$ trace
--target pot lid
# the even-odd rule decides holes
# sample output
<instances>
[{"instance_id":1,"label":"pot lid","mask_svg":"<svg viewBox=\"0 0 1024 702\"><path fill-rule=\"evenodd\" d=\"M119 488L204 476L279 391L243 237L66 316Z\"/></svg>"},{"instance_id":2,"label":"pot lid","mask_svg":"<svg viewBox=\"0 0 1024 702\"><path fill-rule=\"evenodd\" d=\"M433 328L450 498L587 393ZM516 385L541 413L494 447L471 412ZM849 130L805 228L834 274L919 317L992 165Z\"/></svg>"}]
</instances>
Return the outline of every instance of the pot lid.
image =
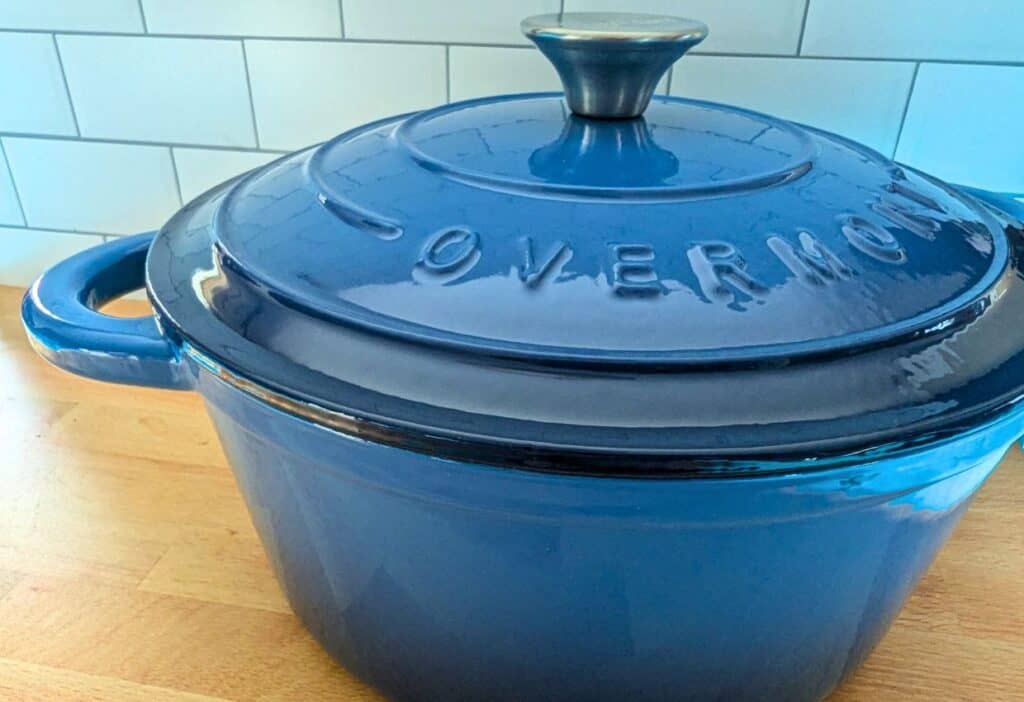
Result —
<instances>
[{"instance_id":1,"label":"pot lid","mask_svg":"<svg viewBox=\"0 0 1024 702\"><path fill-rule=\"evenodd\" d=\"M791 457L821 456L962 429L1017 400L1024 386L1022 349L1004 330L1024 312L1020 272L1021 224L1005 211L835 135L731 106L651 95L664 70L707 34L698 22L657 16L573 13L528 18L522 28L559 70L566 93L503 96L463 102L368 124L213 189L184 208L161 230L148 259L148 282L159 315L198 361L295 413L382 440L478 461L553 469L624 473L722 469L723 461Z\"/></svg>"}]
</instances>

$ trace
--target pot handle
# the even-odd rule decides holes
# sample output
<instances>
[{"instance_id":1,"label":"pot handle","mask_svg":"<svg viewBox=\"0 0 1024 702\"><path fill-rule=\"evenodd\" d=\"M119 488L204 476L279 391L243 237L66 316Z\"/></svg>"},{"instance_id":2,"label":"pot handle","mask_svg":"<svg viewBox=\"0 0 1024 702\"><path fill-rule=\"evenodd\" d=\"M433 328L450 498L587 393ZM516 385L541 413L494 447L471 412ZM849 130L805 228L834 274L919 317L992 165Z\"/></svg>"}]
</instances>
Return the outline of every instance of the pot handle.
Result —
<instances>
[{"instance_id":1,"label":"pot handle","mask_svg":"<svg viewBox=\"0 0 1024 702\"><path fill-rule=\"evenodd\" d=\"M116 297L144 287L146 256L155 231L114 240L79 253L50 268L27 291L22 304L22 319L32 346L46 360L67 371L98 380L161 388L188 389L192 387L192 375L181 361L178 349L161 331L153 315L136 318L119 318L100 313L96 309Z\"/></svg>"},{"instance_id":2,"label":"pot handle","mask_svg":"<svg viewBox=\"0 0 1024 702\"><path fill-rule=\"evenodd\" d=\"M1024 195L991 191L965 185L957 184L955 188L997 208L1017 219L1024 219L1024 203L1016 198L1024 197Z\"/></svg>"}]
</instances>

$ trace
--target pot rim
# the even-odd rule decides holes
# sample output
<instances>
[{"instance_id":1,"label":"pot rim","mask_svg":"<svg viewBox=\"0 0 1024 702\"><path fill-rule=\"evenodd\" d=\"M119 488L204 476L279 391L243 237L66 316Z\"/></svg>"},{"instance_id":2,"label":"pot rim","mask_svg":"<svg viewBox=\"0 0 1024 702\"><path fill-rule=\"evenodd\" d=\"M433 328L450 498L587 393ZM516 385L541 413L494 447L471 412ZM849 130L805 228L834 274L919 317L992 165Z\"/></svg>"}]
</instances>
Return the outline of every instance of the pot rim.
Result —
<instances>
[{"instance_id":1,"label":"pot rim","mask_svg":"<svg viewBox=\"0 0 1024 702\"><path fill-rule=\"evenodd\" d=\"M781 453L753 452L727 455L683 450L650 451L606 450L501 440L485 437L449 436L428 428L374 420L301 400L250 379L210 357L186 339L181 343L182 355L233 388L274 409L352 438L423 454L435 458L485 466L572 477L618 479L713 480L785 477L796 474L818 475L871 462L910 455L985 432L1019 414L1022 425L1017 434L1024 433L1024 394L1000 403L958 425L935 422L938 427L903 433L904 438L854 444L837 443L823 450L818 442L812 455L795 444L792 451Z\"/></svg>"}]
</instances>

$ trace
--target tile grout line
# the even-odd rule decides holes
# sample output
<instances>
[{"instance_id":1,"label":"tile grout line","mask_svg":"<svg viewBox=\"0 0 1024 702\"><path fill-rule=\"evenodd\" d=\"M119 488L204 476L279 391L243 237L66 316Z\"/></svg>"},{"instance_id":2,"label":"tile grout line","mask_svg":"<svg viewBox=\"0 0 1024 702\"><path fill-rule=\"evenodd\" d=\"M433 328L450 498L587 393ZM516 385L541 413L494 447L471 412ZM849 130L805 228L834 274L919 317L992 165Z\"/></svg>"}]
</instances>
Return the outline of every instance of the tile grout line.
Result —
<instances>
[{"instance_id":1,"label":"tile grout line","mask_svg":"<svg viewBox=\"0 0 1024 702\"><path fill-rule=\"evenodd\" d=\"M666 85L666 90L665 95L672 95L672 84L674 75L674 71L675 65L669 67L667 74Z\"/></svg>"},{"instance_id":2,"label":"tile grout line","mask_svg":"<svg viewBox=\"0 0 1024 702\"><path fill-rule=\"evenodd\" d=\"M245 40L240 40L247 91L250 108L251 124L256 148L260 149L260 140L255 112L255 108L253 92L251 82L249 65Z\"/></svg>"},{"instance_id":3,"label":"tile grout line","mask_svg":"<svg viewBox=\"0 0 1024 702\"><path fill-rule=\"evenodd\" d=\"M339 19L341 39L346 39L346 33L344 15L344 0L338 0Z\"/></svg>"},{"instance_id":4,"label":"tile grout line","mask_svg":"<svg viewBox=\"0 0 1024 702\"><path fill-rule=\"evenodd\" d=\"M143 4L142 0L137 0L138 7L140 18L142 23L143 33L148 34L148 26L144 11Z\"/></svg>"},{"instance_id":5,"label":"tile grout line","mask_svg":"<svg viewBox=\"0 0 1024 702\"><path fill-rule=\"evenodd\" d=\"M60 30L12 29L0 28L0 33L49 34L64 36L85 36L123 38L140 37L174 39L195 39L217 41L255 40L273 42L305 42L427 46L445 45L440 42L419 40L373 39L331 36L319 37L302 37L251 35L149 33L145 35L139 33ZM695 49L688 55L720 57L753 58L817 59L838 61L906 63L928 63L944 65L969 65L1003 67L1024 67L1024 60L1002 60L937 58L933 57L865 56L846 56L823 54L799 54L780 52L743 52L711 51ZM452 46L530 50L530 46L522 44L471 42L454 41L446 44Z\"/></svg>"},{"instance_id":6,"label":"tile grout line","mask_svg":"<svg viewBox=\"0 0 1024 702\"><path fill-rule=\"evenodd\" d=\"M151 33L145 35L128 32L20 29L0 28L0 33L53 34L64 36L84 36L126 38L137 37L176 39L195 39L221 41L255 40L274 42L305 42L427 46L440 46L442 42L419 40L375 39L330 36L318 37L251 35ZM825 54L801 54L797 56L792 53L778 52L743 52L711 51L695 49L688 55L746 58L760 58L817 59L843 61L906 63L930 63L946 65L964 65L1024 67L1024 60L964 59L925 57L877 56L845 56ZM486 48L498 48L528 50L533 47L522 44L453 41L447 45Z\"/></svg>"},{"instance_id":7,"label":"tile grout line","mask_svg":"<svg viewBox=\"0 0 1024 702\"><path fill-rule=\"evenodd\" d=\"M82 137L77 114L71 94L62 57L55 33L50 36L51 38L55 53L57 58L65 93L75 128L76 136Z\"/></svg>"},{"instance_id":8,"label":"tile grout line","mask_svg":"<svg viewBox=\"0 0 1024 702\"><path fill-rule=\"evenodd\" d=\"M167 147L171 162L176 189L179 200L179 206L184 206L184 200L180 183L180 178L173 147Z\"/></svg>"},{"instance_id":9,"label":"tile grout line","mask_svg":"<svg viewBox=\"0 0 1024 702\"><path fill-rule=\"evenodd\" d=\"M56 141L65 141L77 143L93 143L150 147L166 147L189 148L219 151L231 151L283 155L287 155L303 148L289 150L285 149L278 149L181 142L145 141L141 140L119 139L96 137L81 137L55 134L26 132L0 132L1 137Z\"/></svg>"},{"instance_id":10,"label":"tile grout line","mask_svg":"<svg viewBox=\"0 0 1024 702\"><path fill-rule=\"evenodd\" d=\"M104 237L113 236L128 236L128 234L112 234L108 232L103 232L88 230L78 230L56 227L38 227L26 224L24 225L0 225L0 228L13 229L38 232L50 232L54 233Z\"/></svg>"},{"instance_id":11,"label":"tile grout line","mask_svg":"<svg viewBox=\"0 0 1024 702\"><path fill-rule=\"evenodd\" d=\"M6 169L11 182L12 188L22 221L25 227L28 227L27 217L25 213L25 209L14 176L12 167L3 144L3 139L0 137L0 158L3 158Z\"/></svg>"},{"instance_id":12,"label":"tile grout line","mask_svg":"<svg viewBox=\"0 0 1024 702\"><path fill-rule=\"evenodd\" d=\"M558 14L559 16L560 21L565 12L565 0L560 0Z\"/></svg>"},{"instance_id":13,"label":"tile grout line","mask_svg":"<svg viewBox=\"0 0 1024 702\"><path fill-rule=\"evenodd\" d=\"M451 46L446 44L445 47L445 104L450 104L451 100L451 67L450 58Z\"/></svg>"},{"instance_id":14,"label":"tile grout line","mask_svg":"<svg viewBox=\"0 0 1024 702\"><path fill-rule=\"evenodd\" d=\"M890 158L895 159L904 129L910 105L915 88L921 64L917 63L914 68L904 105L899 126Z\"/></svg>"},{"instance_id":15,"label":"tile grout line","mask_svg":"<svg viewBox=\"0 0 1024 702\"><path fill-rule=\"evenodd\" d=\"M795 55L799 57L802 53L807 23L811 0L805 0L804 10L800 27L797 50Z\"/></svg>"}]
</instances>

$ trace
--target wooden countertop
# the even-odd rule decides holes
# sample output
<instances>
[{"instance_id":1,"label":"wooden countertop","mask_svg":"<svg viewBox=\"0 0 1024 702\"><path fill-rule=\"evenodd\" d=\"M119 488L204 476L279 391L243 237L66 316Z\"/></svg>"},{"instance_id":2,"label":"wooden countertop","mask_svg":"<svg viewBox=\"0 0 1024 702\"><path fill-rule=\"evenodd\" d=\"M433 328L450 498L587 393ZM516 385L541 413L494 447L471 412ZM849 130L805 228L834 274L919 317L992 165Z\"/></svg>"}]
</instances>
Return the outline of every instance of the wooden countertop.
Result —
<instances>
[{"instance_id":1,"label":"wooden countertop","mask_svg":"<svg viewBox=\"0 0 1024 702\"><path fill-rule=\"evenodd\" d=\"M0 700L210 702L217 700L332 700L351 702L382 699L329 660L293 617L273 578L198 395L105 385L58 372L36 357L26 343L18 314L21 290L0 287L0 447ZM862 670L832 698L832 702L983 701L1024 700L1024 459L1016 446L986 485L884 641ZM144 312L144 302L120 302L120 312Z\"/></svg>"}]
</instances>

